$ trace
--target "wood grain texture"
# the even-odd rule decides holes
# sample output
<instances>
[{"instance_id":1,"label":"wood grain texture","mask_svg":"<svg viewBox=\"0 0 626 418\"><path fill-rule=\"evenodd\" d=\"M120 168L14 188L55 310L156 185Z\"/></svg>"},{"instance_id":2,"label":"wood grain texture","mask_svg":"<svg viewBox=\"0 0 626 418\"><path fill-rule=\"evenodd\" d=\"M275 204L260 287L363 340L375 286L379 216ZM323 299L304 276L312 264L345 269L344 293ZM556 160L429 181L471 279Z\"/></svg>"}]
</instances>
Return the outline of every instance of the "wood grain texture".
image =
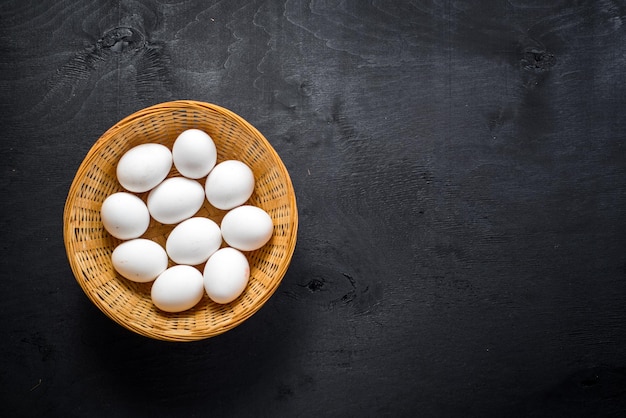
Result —
<instances>
[{"instance_id":1,"label":"wood grain texture","mask_svg":"<svg viewBox=\"0 0 626 418\"><path fill-rule=\"evenodd\" d=\"M233 1L148 0L134 1L10 1L0 3L0 84L2 232L0 410L3 416L508 416L623 416L626 412L626 107L626 6L620 1L511 0ZM72 276L62 245L62 212L68 188L80 162L96 139L118 120L146 106L180 98L217 103L245 117L267 137L288 167L296 191L300 216L299 239L291 267L277 293L251 320L218 338L184 345L152 341L123 330L91 306Z\"/></svg>"}]
</instances>

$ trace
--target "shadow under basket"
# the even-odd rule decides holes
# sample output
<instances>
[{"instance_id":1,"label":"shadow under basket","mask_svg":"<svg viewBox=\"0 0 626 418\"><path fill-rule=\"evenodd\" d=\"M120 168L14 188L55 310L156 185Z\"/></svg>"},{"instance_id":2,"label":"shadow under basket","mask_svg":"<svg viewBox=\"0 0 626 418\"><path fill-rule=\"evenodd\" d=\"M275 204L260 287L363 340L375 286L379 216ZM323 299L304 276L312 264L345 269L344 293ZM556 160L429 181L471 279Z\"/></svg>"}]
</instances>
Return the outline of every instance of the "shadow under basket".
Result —
<instances>
[{"instance_id":1,"label":"shadow under basket","mask_svg":"<svg viewBox=\"0 0 626 418\"><path fill-rule=\"evenodd\" d=\"M287 270L296 245L298 221L297 207L292 182L280 157L260 132L242 118L227 109L211 104L193 101L174 101L151 106L126 117L102 135L89 151L78 170L69 191L64 212L64 239L67 255L76 280L90 300L105 314L119 324L136 333L155 339L171 341L191 341L213 337L233 328L257 312L276 290ZM111 236L102 225L100 211L103 201L110 195L124 190L117 180L116 173L117 163L123 154L135 146L145 143L158 143L170 148L181 131L192 128L203 130L211 136L217 148L217 162L234 159L244 162L252 169L255 177L255 189L247 203L264 209L272 218L274 227L273 234L268 243L256 251L244 252L250 264L250 280L242 295L229 304L216 304L205 295L194 308L180 313L166 313L153 306L150 293L152 283L138 283L127 280L114 270L111 259L112 252L122 241ZM163 225L151 219L150 226L142 238L150 239L164 246L168 235L175 225ZM227 212L214 208L205 200L203 207L194 215L207 217L218 223ZM167 177L179 176L174 166ZM148 193L136 194L145 201ZM197 266L202 271L203 265Z\"/></svg>"}]
</instances>

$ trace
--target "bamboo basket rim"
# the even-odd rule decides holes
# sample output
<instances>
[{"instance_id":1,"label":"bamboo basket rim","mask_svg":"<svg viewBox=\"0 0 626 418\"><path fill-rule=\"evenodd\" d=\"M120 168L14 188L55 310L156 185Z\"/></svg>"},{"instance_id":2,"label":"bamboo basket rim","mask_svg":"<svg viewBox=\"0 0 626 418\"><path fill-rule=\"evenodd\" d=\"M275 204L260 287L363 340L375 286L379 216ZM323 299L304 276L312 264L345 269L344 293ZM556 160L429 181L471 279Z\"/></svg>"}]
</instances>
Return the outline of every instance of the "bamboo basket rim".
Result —
<instances>
[{"instance_id":1,"label":"bamboo basket rim","mask_svg":"<svg viewBox=\"0 0 626 418\"><path fill-rule=\"evenodd\" d=\"M73 179L66 198L63 216L64 227L63 234L66 253L75 279L89 299L95 305L109 318L131 331L150 338L168 341L196 341L216 336L239 325L256 313L276 291L288 269L296 246L298 227L298 211L292 182L288 172L280 157L268 140L252 125L236 113L219 105L192 100L175 100L156 104L137 111L125 117L104 132L91 147L80 164ZM271 158L287 190L290 226L287 246L274 280L261 296L254 300L254 304L229 321L209 329L194 329L190 331L176 332L166 329L151 329L123 319L107 306L105 302L89 289L82 278L85 273L75 260L76 250L72 237L75 228L70 219L73 213L77 193L83 183L84 175L98 158L98 154L109 142L117 134L131 124L138 123L160 113L181 110L203 110L216 113L230 120L260 143ZM171 318L176 318L180 314L174 314Z\"/></svg>"}]
</instances>

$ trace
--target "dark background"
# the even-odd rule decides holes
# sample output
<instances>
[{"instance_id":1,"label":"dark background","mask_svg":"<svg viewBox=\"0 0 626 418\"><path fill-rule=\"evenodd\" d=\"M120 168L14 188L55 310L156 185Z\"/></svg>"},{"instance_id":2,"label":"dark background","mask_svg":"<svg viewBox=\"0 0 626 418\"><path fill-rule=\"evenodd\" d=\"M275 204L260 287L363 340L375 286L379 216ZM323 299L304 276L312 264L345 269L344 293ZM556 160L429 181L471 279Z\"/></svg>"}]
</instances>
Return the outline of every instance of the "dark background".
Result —
<instances>
[{"instance_id":1,"label":"dark background","mask_svg":"<svg viewBox=\"0 0 626 418\"><path fill-rule=\"evenodd\" d=\"M0 111L2 230L0 297L0 408L3 416L266 416L270 417L319 416L625 416L626 400L626 3L617 0L349 1L290 0L286 1L33 1L0 2ZM271 300L246 323L216 338L193 343L166 343L135 335L108 319L88 300L72 276L62 239L63 207L72 178L91 145L115 122L144 107L178 98L216 103L240 114L264 133L285 162L295 186L300 218L298 242L289 271Z\"/></svg>"}]
</instances>

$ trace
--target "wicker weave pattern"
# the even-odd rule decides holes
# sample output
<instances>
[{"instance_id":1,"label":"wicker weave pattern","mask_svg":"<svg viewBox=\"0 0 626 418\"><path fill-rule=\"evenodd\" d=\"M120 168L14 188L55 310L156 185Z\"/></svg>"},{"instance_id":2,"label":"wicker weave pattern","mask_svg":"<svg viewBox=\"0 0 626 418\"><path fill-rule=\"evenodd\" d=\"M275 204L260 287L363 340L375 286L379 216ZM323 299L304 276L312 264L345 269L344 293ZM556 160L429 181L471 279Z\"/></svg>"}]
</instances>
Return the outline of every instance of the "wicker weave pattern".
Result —
<instances>
[{"instance_id":1,"label":"wicker weave pattern","mask_svg":"<svg viewBox=\"0 0 626 418\"><path fill-rule=\"evenodd\" d=\"M124 119L110 129L95 143L80 166L69 191L64 212L64 238L68 259L77 281L91 301L104 313L119 324L139 334L156 339L175 341L190 341L212 337L235 327L255 313L275 291L287 270L296 244L298 219L294 190L288 172L278 155L261 133L236 114L218 106L206 103L190 101L177 101L156 105L142 110ZM256 181L255 190L248 203L261 207L270 214L274 223L274 233L269 242L258 250L246 253L251 269L249 284L243 294L232 303L224 305L215 304L205 295L199 304L191 310L179 313L165 313L153 306L150 296L151 284L131 282L117 274L112 265L111 252L121 241L109 235L101 224L100 209L105 198L111 194L123 190L116 178L116 164L123 154L133 147L142 143L158 143L171 147L179 133L190 128L202 129L214 139L218 152L218 163L230 159L241 160L252 169ZM152 220L148 230L143 236L164 245L168 235L175 225L164 225ZM206 201L196 216L207 216L219 224L227 211L215 209ZM180 175L173 167L168 177ZM145 202L148 193L138 194Z\"/></svg>"}]
</instances>

